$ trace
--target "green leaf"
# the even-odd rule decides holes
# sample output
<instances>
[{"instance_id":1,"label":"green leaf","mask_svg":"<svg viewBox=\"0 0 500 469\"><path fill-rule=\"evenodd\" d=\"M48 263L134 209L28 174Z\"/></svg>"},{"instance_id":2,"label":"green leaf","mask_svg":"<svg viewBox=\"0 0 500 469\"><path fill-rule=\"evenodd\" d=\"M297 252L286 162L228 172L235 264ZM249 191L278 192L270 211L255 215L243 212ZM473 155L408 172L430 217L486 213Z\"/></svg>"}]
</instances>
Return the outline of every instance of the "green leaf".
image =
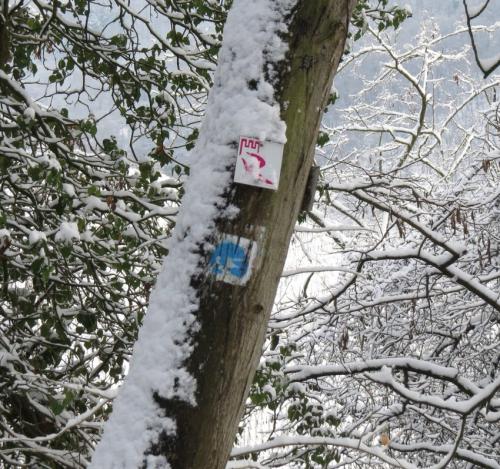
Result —
<instances>
[{"instance_id":1,"label":"green leaf","mask_svg":"<svg viewBox=\"0 0 500 469\"><path fill-rule=\"evenodd\" d=\"M64 401L60 401L55 399L51 397L49 397L49 407L55 416L57 416L61 414L65 409Z\"/></svg>"},{"instance_id":2,"label":"green leaf","mask_svg":"<svg viewBox=\"0 0 500 469\"><path fill-rule=\"evenodd\" d=\"M320 132L317 139L317 145L320 147L324 147L329 141L330 140L329 135L325 132L320 131Z\"/></svg>"}]
</instances>

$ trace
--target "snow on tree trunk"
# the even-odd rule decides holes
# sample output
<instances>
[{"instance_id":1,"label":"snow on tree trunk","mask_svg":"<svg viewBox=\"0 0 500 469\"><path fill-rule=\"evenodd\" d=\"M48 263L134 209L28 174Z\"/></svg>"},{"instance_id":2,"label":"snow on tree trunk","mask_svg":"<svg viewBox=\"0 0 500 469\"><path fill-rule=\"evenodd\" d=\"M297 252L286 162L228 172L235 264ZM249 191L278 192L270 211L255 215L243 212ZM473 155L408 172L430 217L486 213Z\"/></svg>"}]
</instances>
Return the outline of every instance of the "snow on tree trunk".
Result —
<instances>
[{"instance_id":1,"label":"snow on tree trunk","mask_svg":"<svg viewBox=\"0 0 500 469\"><path fill-rule=\"evenodd\" d=\"M129 374L117 399L90 467L95 469L148 467L195 468L223 468L229 456L250 384L258 362L272 305L313 159L319 124L330 90L333 77L344 48L349 20L355 0L273 0L236 0L228 17L214 85L194 156L182 208L164 267L157 281L132 359ZM243 136L254 137L263 142L286 143L278 191L232 183L239 139ZM233 282L219 273L221 258L233 255ZM255 255L250 266L247 249L250 244ZM223 252L228 245L233 251Z\"/></svg>"}]
</instances>

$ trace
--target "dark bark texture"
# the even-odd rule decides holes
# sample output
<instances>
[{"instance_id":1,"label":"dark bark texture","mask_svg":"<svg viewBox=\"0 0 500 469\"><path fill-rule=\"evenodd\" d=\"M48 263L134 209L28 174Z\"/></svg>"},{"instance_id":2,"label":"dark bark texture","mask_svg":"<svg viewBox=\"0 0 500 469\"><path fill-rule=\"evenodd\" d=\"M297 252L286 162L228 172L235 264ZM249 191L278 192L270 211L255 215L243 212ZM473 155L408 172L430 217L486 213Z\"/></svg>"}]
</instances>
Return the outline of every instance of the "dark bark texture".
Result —
<instances>
[{"instance_id":1,"label":"dark bark texture","mask_svg":"<svg viewBox=\"0 0 500 469\"><path fill-rule=\"evenodd\" d=\"M223 469L227 463L265 338L266 329L293 229L297 219L313 160L319 125L331 88L333 78L344 49L349 21L356 0L299 0L291 20L289 31L289 55L276 88L283 118L287 125L287 143L285 147L279 190L274 191L236 184L228 194L228 202L240 208L239 215L233 220L219 219L217 227L219 232L241 236L257 242L258 252L252 276L244 287L213 280L209 275L192 280L201 297L198 319L201 328L193 338L196 347L186 366L197 379L197 407L191 407L182 402L160 401L168 414L177 420L178 429L176 438L165 437L151 450L152 454L165 455L173 469Z\"/></svg>"},{"instance_id":2,"label":"dark bark texture","mask_svg":"<svg viewBox=\"0 0 500 469\"><path fill-rule=\"evenodd\" d=\"M10 59L10 55L9 44L10 42L7 22L8 18L9 2L8 0L0 1L0 68L3 68Z\"/></svg>"}]
</instances>

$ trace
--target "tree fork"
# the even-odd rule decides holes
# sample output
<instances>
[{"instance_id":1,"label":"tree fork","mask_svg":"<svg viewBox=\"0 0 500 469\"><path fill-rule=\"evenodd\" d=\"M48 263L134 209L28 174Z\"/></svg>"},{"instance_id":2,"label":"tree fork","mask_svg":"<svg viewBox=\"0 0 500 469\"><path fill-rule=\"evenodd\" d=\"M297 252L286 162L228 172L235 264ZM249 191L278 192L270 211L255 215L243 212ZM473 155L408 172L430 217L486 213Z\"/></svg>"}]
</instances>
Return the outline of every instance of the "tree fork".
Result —
<instances>
[{"instance_id":1,"label":"tree fork","mask_svg":"<svg viewBox=\"0 0 500 469\"><path fill-rule=\"evenodd\" d=\"M239 214L233 219L221 218L217 221L217 231L256 240L260 251L250 279L245 286L231 285L215 280L208 275L201 275L191 281L198 293L200 304L196 314L200 328L193 338L194 350L185 366L197 380L196 407L183 402L156 398L158 402L177 423L176 436L163 435L159 443L150 449L149 454L166 457L173 469L222 469L226 465L262 349L268 321L293 230L300 208L309 172L312 165L320 121L330 92L333 78L344 49L349 21L356 0L299 0L295 9L288 33L289 53L275 88L281 108L281 116L287 126L287 143L285 147L279 190L275 192L250 186L234 185L227 195L226 202L239 208Z\"/></svg>"}]
</instances>

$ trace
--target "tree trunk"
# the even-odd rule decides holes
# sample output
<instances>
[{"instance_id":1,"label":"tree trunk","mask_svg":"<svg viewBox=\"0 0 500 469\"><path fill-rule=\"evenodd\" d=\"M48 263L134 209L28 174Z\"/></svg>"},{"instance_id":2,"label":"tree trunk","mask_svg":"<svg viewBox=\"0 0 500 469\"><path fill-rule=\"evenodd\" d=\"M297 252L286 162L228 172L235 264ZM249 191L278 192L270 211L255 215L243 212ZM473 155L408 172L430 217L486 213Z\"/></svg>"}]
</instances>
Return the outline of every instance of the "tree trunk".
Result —
<instances>
[{"instance_id":1,"label":"tree trunk","mask_svg":"<svg viewBox=\"0 0 500 469\"><path fill-rule=\"evenodd\" d=\"M152 454L166 455L172 469L221 469L226 465L265 338L266 328L294 226L297 220L309 172L312 166L320 121L330 93L333 77L344 50L349 20L355 0L300 0L290 26L288 63L283 68L277 87L282 116L287 126L287 143L285 147L279 188L277 192L249 186L236 185L226 201L240 208L238 216L230 220L222 218L217 221L217 230L221 233L232 234L256 241L259 252L251 277L246 285L242 286L215 281L207 274L192 280L200 296L200 305L197 317L201 327L195 338L195 349L186 366L197 381L196 408L182 402L162 401L162 405L177 422L176 438L166 437L152 449Z\"/></svg>"},{"instance_id":2,"label":"tree trunk","mask_svg":"<svg viewBox=\"0 0 500 469\"><path fill-rule=\"evenodd\" d=\"M215 83L193 159L192 174L188 183L170 252L150 299L149 309L140 331L127 376L90 467L96 469L165 468L167 461L172 469L222 469L226 465L265 338L266 329L291 236L299 212L313 160L319 125L330 91L333 77L344 49L350 15L356 0L236 0L228 20ZM278 191L230 183L239 137L258 137L264 139L283 139L286 124L286 142ZM256 254L250 273L240 282L218 276L218 262L212 263L225 236L232 240L233 253L247 254L244 249L253 244ZM288 42L288 57L283 61L283 48L278 35ZM286 34L282 33L283 21L293 5ZM240 278L236 254L230 270L235 266ZM282 62L266 63L266 58Z\"/></svg>"}]
</instances>

